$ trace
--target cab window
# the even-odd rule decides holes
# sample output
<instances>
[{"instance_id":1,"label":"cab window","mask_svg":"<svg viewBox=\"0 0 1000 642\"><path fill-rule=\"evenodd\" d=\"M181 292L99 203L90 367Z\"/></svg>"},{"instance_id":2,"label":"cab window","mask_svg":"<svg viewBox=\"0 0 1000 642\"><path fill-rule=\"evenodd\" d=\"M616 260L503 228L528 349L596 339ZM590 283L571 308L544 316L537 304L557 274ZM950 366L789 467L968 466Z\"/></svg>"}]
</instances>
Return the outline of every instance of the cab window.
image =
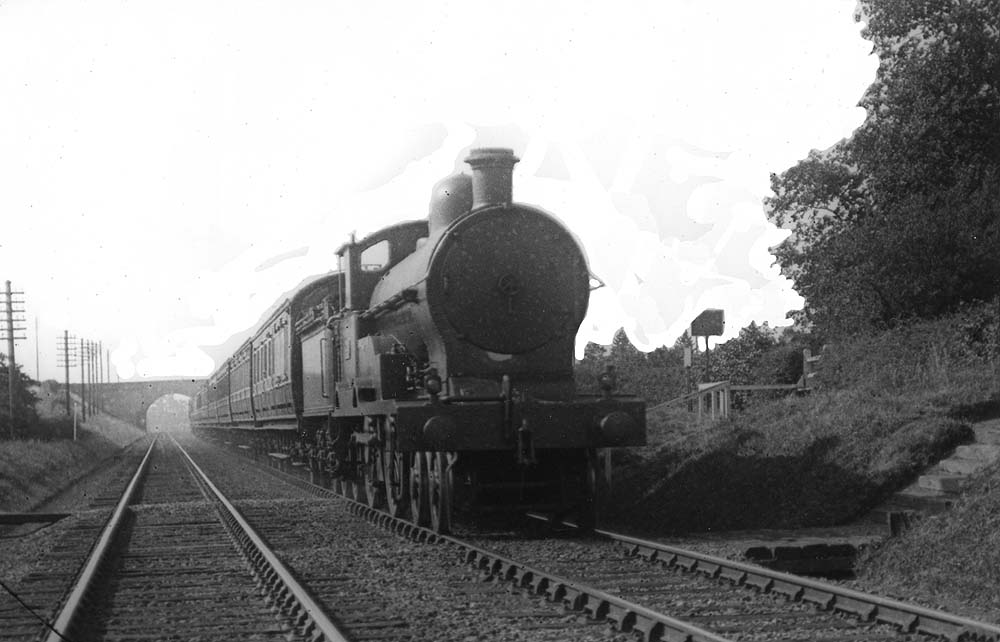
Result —
<instances>
[{"instance_id":1,"label":"cab window","mask_svg":"<svg viewBox=\"0 0 1000 642\"><path fill-rule=\"evenodd\" d=\"M389 240L384 240L369 247L363 251L360 258L361 270L367 272L373 272L381 270L387 266L389 262Z\"/></svg>"}]
</instances>

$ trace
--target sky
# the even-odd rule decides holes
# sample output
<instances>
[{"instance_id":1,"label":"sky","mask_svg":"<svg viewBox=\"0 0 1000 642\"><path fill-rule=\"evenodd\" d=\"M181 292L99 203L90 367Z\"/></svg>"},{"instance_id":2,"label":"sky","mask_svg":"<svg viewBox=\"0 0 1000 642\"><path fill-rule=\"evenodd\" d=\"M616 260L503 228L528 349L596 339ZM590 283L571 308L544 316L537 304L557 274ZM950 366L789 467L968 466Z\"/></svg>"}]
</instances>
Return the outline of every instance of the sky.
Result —
<instances>
[{"instance_id":1,"label":"sky","mask_svg":"<svg viewBox=\"0 0 1000 642\"><path fill-rule=\"evenodd\" d=\"M578 353L589 340L607 344L620 326L641 350L672 344L702 309L725 309L727 340L752 321L780 327L802 302L767 250L788 236L767 221L761 201L769 195L769 176L849 135L865 118L857 104L878 68L849 0L733 0L708 3L685 0L468 3L459 1L365 3L261 0L138 2L123 0L0 0L0 278L23 292L25 339L17 342L16 357L31 377L64 379L56 354L63 332L101 342L111 355L112 378L205 376L221 363L234 336L247 332L276 300L306 278L336 268L335 250L354 232L359 238L392 223L425 217L432 184L458 169L471 146L510 146L521 159L514 172L514 200L542 207L564 221L585 247L591 271L607 285L595 292L578 337Z\"/></svg>"}]
</instances>

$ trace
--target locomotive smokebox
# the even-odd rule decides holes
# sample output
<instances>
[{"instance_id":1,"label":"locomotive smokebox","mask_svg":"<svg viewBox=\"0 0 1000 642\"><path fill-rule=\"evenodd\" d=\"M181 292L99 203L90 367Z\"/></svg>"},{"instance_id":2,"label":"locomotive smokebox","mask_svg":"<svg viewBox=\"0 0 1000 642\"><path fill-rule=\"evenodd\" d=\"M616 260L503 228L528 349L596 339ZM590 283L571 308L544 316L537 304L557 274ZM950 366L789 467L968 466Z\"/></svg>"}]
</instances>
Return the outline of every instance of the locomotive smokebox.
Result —
<instances>
[{"instance_id":1,"label":"locomotive smokebox","mask_svg":"<svg viewBox=\"0 0 1000 642\"><path fill-rule=\"evenodd\" d=\"M480 148L471 150L469 157L464 160L471 166L473 173L472 181L473 193L473 209L487 205L509 205L512 201L512 173L513 167L520 159L513 155L513 150L505 148Z\"/></svg>"}]
</instances>

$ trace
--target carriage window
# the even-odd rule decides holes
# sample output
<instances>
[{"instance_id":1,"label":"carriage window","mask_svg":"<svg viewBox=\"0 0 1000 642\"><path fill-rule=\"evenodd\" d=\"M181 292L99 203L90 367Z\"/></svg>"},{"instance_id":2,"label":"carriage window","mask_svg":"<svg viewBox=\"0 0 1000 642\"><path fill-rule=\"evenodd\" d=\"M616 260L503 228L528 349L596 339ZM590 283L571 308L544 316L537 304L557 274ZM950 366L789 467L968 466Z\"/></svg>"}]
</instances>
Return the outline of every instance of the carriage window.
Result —
<instances>
[{"instance_id":1,"label":"carriage window","mask_svg":"<svg viewBox=\"0 0 1000 642\"><path fill-rule=\"evenodd\" d=\"M378 271L384 268L389 262L389 240L384 240L362 251L360 259L362 271Z\"/></svg>"}]
</instances>

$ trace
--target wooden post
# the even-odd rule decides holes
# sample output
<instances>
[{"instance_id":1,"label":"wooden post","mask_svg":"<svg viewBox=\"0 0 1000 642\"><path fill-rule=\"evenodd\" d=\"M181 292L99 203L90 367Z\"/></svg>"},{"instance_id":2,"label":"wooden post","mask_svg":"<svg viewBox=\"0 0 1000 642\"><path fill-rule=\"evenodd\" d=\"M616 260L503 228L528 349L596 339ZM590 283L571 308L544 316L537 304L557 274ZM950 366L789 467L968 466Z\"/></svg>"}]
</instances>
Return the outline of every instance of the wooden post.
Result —
<instances>
[{"instance_id":1,"label":"wooden post","mask_svg":"<svg viewBox=\"0 0 1000 642\"><path fill-rule=\"evenodd\" d=\"M104 404L103 351L103 344L99 340L96 345L96 361L97 401L99 410L101 414L104 414Z\"/></svg>"},{"instance_id":2,"label":"wooden post","mask_svg":"<svg viewBox=\"0 0 1000 642\"><path fill-rule=\"evenodd\" d=\"M70 366L70 356L68 330L64 330L64 338L63 343L64 347L63 354L64 358L66 397L66 410L68 416L74 412L71 404L69 368ZM75 415L74 417L74 427L75 425Z\"/></svg>"},{"instance_id":3,"label":"wooden post","mask_svg":"<svg viewBox=\"0 0 1000 642\"><path fill-rule=\"evenodd\" d=\"M85 341L82 337L80 340L80 375L81 381L80 398L82 410L82 420L85 424L87 420L86 395L86 364L86 354Z\"/></svg>"},{"instance_id":4,"label":"wooden post","mask_svg":"<svg viewBox=\"0 0 1000 642\"><path fill-rule=\"evenodd\" d=\"M15 389L16 369L15 362L14 327L13 323L14 317L12 298L11 281L6 281L6 324L8 367L8 393L9 415L9 436L12 441L14 438L14 423Z\"/></svg>"}]
</instances>

